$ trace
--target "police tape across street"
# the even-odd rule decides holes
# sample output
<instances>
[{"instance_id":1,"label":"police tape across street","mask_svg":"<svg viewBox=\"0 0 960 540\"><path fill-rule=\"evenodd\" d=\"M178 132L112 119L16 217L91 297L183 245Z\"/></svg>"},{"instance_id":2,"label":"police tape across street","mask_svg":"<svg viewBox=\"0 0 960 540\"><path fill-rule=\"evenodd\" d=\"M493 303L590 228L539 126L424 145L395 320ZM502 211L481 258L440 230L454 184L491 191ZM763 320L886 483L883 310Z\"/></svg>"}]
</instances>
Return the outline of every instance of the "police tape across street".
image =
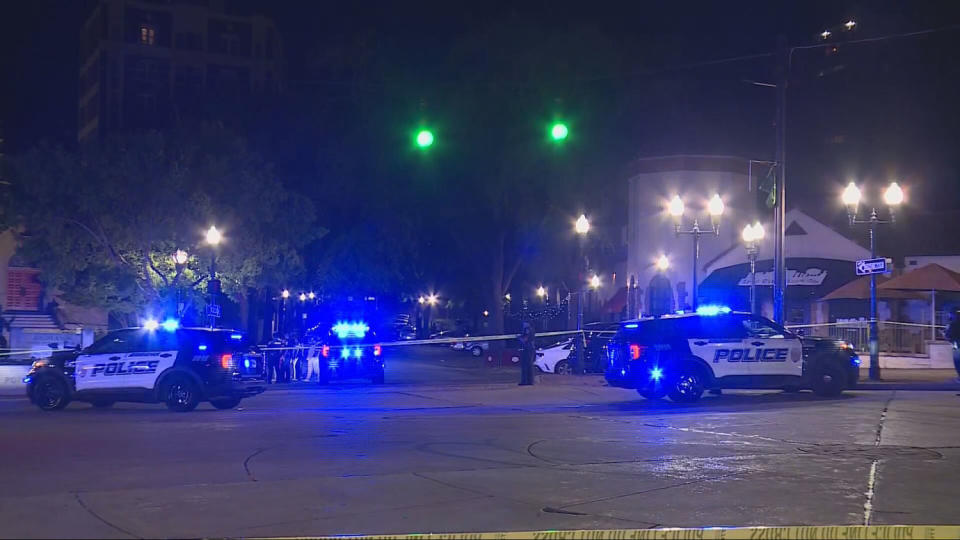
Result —
<instances>
[{"instance_id":1,"label":"police tape across street","mask_svg":"<svg viewBox=\"0 0 960 540\"><path fill-rule=\"evenodd\" d=\"M414 340L407 340L362 344L350 344L349 348L364 348L377 346L384 347L391 347L425 345L452 344L466 342L479 342L502 341L520 338L520 334L499 334L499 335L434 338ZM585 335L588 331L578 330L557 331L537 333L536 338L550 337L571 336L579 334ZM270 347L258 347L263 351L281 351L310 349L312 345L298 345ZM591 334L612 335L616 333L615 331L590 331ZM335 349L336 345L330 347Z\"/></svg>"}]
</instances>

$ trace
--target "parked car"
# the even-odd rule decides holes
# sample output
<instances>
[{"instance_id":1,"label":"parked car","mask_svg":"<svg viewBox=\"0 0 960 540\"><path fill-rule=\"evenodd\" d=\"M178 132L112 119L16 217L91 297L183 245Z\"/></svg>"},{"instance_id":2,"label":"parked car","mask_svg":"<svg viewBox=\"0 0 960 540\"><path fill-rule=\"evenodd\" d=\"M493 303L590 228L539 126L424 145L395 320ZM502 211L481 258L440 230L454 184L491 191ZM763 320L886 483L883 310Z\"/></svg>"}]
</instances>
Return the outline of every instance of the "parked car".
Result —
<instances>
[{"instance_id":1,"label":"parked car","mask_svg":"<svg viewBox=\"0 0 960 540\"><path fill-rule=\"evenodd\" d=\"M607 356L607 345L621 325L616 322L600 322L585 324L583 336L584 348L582 371L588 373L604 373ZM581 340L575 340L570 356L572 365L576 365L575 356Z\"/></svg>"},{"instance_id":2,"label":"parked car","mask_svg":"<svg viewBox=\"0 0 960 540\"><path fill-rule=\"evenodd\" d=\"M570 356L573 350L574 344L574 339L570 338L555 344L537 350L536 354L535 365L541 372L567 375L572 373L572 365L570 361Z\"/></svg>"}]
</instances>

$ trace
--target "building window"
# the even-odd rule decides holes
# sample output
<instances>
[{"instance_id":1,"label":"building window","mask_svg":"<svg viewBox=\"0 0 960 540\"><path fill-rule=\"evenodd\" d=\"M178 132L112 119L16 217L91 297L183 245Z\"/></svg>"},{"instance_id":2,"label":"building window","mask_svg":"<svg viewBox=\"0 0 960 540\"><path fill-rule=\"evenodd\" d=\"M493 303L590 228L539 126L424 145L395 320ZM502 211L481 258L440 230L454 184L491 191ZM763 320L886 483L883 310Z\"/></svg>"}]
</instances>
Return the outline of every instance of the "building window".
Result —
<instances>
[{"instance_id":1,"label":"building window","mask_svg":"<svg viewBox=\"0 0 960 540\"><path fill-rule=\"evenodd\" d=\"M141 24L140 27L139 43L146 45L151 45L151 46L156 44L156 37L155 30L152 25L145 24Z\"/></svg>"}]
</instances>

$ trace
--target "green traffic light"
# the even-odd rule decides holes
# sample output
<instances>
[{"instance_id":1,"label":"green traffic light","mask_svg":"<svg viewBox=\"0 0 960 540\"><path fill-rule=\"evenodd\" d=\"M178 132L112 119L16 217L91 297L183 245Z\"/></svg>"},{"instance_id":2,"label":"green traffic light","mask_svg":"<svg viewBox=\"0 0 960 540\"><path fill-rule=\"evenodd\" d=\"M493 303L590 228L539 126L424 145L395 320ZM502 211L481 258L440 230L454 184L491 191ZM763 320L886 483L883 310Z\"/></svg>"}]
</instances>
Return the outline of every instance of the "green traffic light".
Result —
<instances>
[{"instance_id":1,"label":"green traffic light","mask_svg":"<svg viewBox=\"0 0 960 540\"><path fill-rule=\"evenodd\" d=\"M431 146L434 142L434 136L432 132L428 130L424 129L419 131L416 136L416 143L418 147L422 148L426 148Z\"/></svg>"},{"instance_id":2,"label":"green traffic light","mask_svg":"<svg viewBox=\"0 0 960 540\"><path fill-rule=\"evenodd\" d=\"M558 122L552 125L550 132L551 138L555 141L561 141L567 138L569 131L567 126L563 123Z\"/></svg>"}]
</instances>

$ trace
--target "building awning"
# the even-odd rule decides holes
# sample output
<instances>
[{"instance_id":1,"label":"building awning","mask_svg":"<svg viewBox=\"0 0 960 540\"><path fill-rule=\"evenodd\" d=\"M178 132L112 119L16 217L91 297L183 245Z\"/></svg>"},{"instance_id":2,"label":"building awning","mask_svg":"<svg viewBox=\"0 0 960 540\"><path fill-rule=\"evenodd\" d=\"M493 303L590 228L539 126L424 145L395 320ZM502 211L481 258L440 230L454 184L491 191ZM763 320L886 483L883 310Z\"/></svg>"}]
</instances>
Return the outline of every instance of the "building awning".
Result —
<instances>
[{"instance_id":1,"label":"building awning","mask_svg":"<svg viewBox=\"0 0 960 540\"><path fill-rule=\"evenodd\" d=\"M864 300L870 298L870 276L863 276L839 287L822 298L822 300ZM907 291L881 289L880 285L892 279L884 275L876 275L878 286L877 297L883 299L925 299L925 296L915 293Z\"/></svg>"},{"instance_id":2,"label":"building awning","mask_svg":"<svg viewBox=\"0 0 960 540\"><path fill-rule=\"evenodd\" d=\"M892 279L877 287L884 290L919 291L937 291L960 292L960 274L937 264L929 264Z\"/></svg>"},{"instance_id":3,"label":"building awning","mask_svg":"<svg viewBox=\"0 0 960 540\"><path fill-rule=\"evenodd\" d=\"M855 266L853 262L845 260L810 258L786 258L788 284L785 294L787 301L806 302L819 299L840 287L856 279ZM714 270L700 285L698 291L701 303L718 303L727 305L734 309L749 310L749 292L751 283L750 264L739 264ZM763 260L756 263L756 281L758 297L770 298L773 279L773 260Z\"/></svg>"}]
</instances>

